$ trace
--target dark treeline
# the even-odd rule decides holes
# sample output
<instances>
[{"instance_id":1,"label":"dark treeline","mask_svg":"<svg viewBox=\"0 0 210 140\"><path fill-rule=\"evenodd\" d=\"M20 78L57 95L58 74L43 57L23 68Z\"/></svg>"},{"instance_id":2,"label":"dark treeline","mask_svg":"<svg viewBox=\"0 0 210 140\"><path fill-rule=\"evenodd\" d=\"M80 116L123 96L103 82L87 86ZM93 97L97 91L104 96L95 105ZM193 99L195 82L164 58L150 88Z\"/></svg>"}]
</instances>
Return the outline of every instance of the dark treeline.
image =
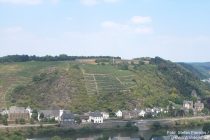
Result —
<instances>
[{"instance_id":1,"label":"dark treeline","mask_svg":"<svg viewBox=\"0 0 210 140\"><path fill-rule=\"evenodd\" d=\"M51 55L41 56L42 57L33 55L32 56L26 55L10 55L2 57L0 57L0 63L9 62L19 62L36 61L66 61L80 59L100 59L109 58L109 59L113 58L118 59L122 59L119 57L103 56L70 56L63 54L62 55L56 56L49 56Z\"/></svg>"}]
</instances>

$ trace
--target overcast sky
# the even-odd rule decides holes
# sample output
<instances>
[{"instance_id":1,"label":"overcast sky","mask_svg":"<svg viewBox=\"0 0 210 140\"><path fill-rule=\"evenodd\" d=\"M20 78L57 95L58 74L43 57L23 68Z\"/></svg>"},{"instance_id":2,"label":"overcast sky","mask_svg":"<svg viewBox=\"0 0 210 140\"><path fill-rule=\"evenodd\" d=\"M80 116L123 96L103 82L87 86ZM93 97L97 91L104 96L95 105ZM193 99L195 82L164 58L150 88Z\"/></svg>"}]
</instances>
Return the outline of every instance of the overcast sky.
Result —
<instances>
[{"instance_id":1,"label":"overcast sky","mask_svg":"<svg viewBox=\"0 0 210 140\"><path fill-rule=\"evenodd\" d=\"M43 55L57 55L61 54L76 55L104 55L119 56L123 58L132 58L148 56L151 57L157 56L174 61L191 62L206 61L210 61L210 0L0 0L0 56L16 54Z\"/></svg>"}]
</instances>

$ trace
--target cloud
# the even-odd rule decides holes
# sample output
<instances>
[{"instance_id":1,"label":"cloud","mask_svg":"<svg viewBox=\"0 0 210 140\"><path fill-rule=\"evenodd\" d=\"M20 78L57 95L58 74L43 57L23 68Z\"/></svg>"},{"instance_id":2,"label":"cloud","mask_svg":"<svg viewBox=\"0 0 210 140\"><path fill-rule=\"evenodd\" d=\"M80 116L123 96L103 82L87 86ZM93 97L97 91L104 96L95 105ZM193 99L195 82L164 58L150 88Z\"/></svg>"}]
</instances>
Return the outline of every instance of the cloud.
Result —
<instances>
[{"instance_id":1,"label":"cloud","mask_svg":"<svg viewBox=\"0 0 210 140\"><path fill-rule=\"evenodd\" d=\"M74 19L71 17L68 17L64 18L68 21L70 21Z\"/></svg>"},{"instance_id":2,"label":"cloud","mask_svg":"<svg viewBox=\"0 0 210 140\"><path fill-rule=\"evenodd\" d=\"M120 24L112 21L105 21L101 23L101 25L103 28L110 29L123 30L128 30L129 26L124 24Z\"/></svg>"},{"instance_id":3,"label":"cloud","mask_svg":"<svg viewBox=\"0 0 210 140\"><path fill-rule=\"evenodd\" d=\"M21 5L39 5L45 3L43 2L48 2L52 4L56 4L59 3L60 0L0 0L0 4L6 4Z\"/></svg>"},{"instance_id":4,"label":"cloud","mask_svg":"<svg viewBox=\"0 0 210 140\"><path fill-rule=\"evenodd\" d=\"M97 4L98 4L98 0L80 0L80 3L87 6L93 6Z\"/></svg>"},{"instance_id":5,"label":"cloud","mask_svg":"<svg viewBox=\"0 0 210 140\"><path fill-rule=\"evenodd\" d=\"M152 22L152 18L148 16L134 16L131 18L131 22L134 24L142 24L151 23Z\"/></svg>"},{"instance_id":6,"label":"cloud","mask_svg":"<svg viewBox=\"0 0 210 140\"><path fill-rule=\"evenodd\" d=\"M17 27L10 27L5 29L4 31L7 33L15 33L23 31L23 28L19 26L15 26Z\"/></svg>"},{"instance_id":7,"label":"cloud","mask_svg":"<svg viewBox=\"0 0 210 140\"><path fill-rule=\"evenodd\" d=\"M146 25L142 23L152 22L152 18L151 17L147 17L135 16L135 18L136 22L134 23L140 23L138 24L133 24L132 22L132 24L128 21L122 22L124 23L119 23L112 21L105 21L101 23L101 27L105 29L108 29L112 31L121 31L121 32L123 31L128 33L145 34L150 34L154 33L154 31L152 27L150 26L152 25ZM140 17L142 18L139 18Z\"/></svg>"},{"instance_id":8,"label":"cloud","mask_svg":"<svg viewBox=\"0 0 210 140\"><path fill-rule=\"evenodd\" d=\"M51 0L49 1L53 4L57 4L61 1L59 0Z\"/></svg>"},{"instance_id":9,"label":"cloud","mask_svg":"<svg viewBox=\"0 0 210 140\"><path fill-rule=\"evenodd\" d=\"M119 2L119 0L102 0L106 3L114 3Z\"/></svg>"},{"instance_id":10,"label":"cloud","mask_svg":"<svg viewBox=\"0 0 210 140\"><path fill-rule=\"evenodd\" d=\"M7 4L18 4L31 5L37 5L42 3L42 0L0 0L0 3Z\"/></svg>"},{"instance_id":11,"label":"cloud","mask_svg":"<svg viewBox=\"0 0 210 140\"><path fill-rule=\"evenodd\" d=\"M143 27L141 28L136 28L135 27L134 32L142 34L149 34L153 33L153 28L149 27Z\"/></svg>"},{"instance_id":12,"label":"cloud","mask_svg":"<svg viewBox=\"0 0 210 140\"><path fill-rule=\"evenodd\" d=\"M115 3L121 1L119 0L80 0L80 3L86 6L94 6L98 4L107 3Z\"/></svg>"}]
</instances>

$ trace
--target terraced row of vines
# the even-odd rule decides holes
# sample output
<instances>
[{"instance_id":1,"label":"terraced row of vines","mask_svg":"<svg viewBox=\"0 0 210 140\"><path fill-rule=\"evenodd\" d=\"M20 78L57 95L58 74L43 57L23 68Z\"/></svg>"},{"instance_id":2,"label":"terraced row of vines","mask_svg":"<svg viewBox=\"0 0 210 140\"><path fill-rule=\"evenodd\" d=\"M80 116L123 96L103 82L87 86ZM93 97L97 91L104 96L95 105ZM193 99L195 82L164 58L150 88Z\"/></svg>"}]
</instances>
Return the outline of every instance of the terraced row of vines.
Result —
<instances>
[{"instance_id":1,"label":"terraced row of vines","mask_svg":"<svg viewBox=\"0 0 210 140\"><path fill-rule=\"evenodd\" d=\"M88 95L99 94L111 94L123 92L130 92L130 89L134 87L136 87L135 79L134 78L135 76L133 72L129 71L124 71L120 70L113 66L108 66L109 68L109 70L104 71L104 68L105 70L107 66L95 65L83 65L81 68L83 72L85 83L86 88Z\"/></svg>"}]
</instances>

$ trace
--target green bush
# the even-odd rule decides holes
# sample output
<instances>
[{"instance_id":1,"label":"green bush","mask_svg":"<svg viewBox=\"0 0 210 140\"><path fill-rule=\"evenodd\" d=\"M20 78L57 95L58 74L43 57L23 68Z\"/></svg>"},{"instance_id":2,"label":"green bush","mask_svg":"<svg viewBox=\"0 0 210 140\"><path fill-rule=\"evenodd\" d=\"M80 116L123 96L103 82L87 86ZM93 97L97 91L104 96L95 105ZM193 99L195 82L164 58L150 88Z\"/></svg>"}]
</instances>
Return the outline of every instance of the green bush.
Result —
<instances>
[{"instance_id":1,"label":"green bush","mask_svg":"<svg viewBox=\"0 0 210 140\"><path fill-rule=\"evenodd\" d=\"M62 140L62 138L58 136L55 136L50 139L52 140Z\"/></svg>"},{"instance_id":2,"label":"green bush","mask_svg":"<svg viewBox=\"0 0 210 140\"><path fill-rule=\"evenodd\" d=\"M207 132L205 133L210 134L210 122L206 123L203 125L202 131Z\"/></svg>"},{"instance_id":3,"label":"green bush","mask_svg":"<svg viewBox=\"0 0 210 140\"><path fill-rule=\"evenodd\" d=\"M25 119L22 118L19 120L20 124L25 124Z\"/></svg>"}]
</instances>

